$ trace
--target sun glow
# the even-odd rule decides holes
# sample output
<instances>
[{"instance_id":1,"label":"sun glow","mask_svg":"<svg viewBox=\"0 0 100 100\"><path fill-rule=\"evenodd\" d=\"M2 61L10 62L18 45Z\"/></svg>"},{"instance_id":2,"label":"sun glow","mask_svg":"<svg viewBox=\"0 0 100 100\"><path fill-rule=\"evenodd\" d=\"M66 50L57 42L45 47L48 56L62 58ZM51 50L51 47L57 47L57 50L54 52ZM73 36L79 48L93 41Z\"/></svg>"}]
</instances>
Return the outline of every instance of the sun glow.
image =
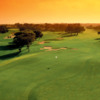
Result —
<instances>
[{"instance_id":1,"label":"sun glow","mask_svg":"<svg viewBox=\"0 0 100 100\"><path fill-rule=\"evenodd\" d=\"M100 1L98 0L1 0L0 3L0 23L18 23L16 22L25 23L25 22L32 23L71 23L69 22L73 23L77 22L78 23L100 23Z\"/></svg>"}]
</instances>

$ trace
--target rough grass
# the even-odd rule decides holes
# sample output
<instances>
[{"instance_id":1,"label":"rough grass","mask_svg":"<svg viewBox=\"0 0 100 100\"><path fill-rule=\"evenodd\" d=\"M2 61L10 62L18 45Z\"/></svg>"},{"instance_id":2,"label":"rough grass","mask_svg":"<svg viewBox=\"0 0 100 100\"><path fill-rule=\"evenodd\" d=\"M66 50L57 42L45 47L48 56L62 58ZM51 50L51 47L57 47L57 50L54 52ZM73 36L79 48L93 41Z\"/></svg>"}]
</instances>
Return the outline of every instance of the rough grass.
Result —
<instances>
[{"instance_id":1,"label":"rough grass","mask_svg":"<svg viewBox=\"0 0 100 100\"><path fill-rule=\"evenodd\" d=\"M7 35L10 33L8 33L4 35L0 35L0 88L0 100L100 100L100 95L99 97L100 89L100 58L100 41L95 39L100 37L95 31L91 30L86 30L86 31L78 36L71 37L67 37L62 40L58 41L51 41L48 43L43 44L39 45L38 41L43 41L46 39L55 39L60 37L58 34L49 32L44 32L44 36L41 40L34 42L30 49L31 49L30 53L29 54L24 46L23 51L21 54L16 54L17 50L9 50L4 49L8 43L12 41L11 39L6 40L2 38ZM73 48L77 48L77 50L68 49L64 50L54 51L49 51L41 50L39 49L44 47L45 46L51 46L54 48L60 48L64 47ZM57 59L54 57L58 57Z\"/></svg>"}]
</instances>

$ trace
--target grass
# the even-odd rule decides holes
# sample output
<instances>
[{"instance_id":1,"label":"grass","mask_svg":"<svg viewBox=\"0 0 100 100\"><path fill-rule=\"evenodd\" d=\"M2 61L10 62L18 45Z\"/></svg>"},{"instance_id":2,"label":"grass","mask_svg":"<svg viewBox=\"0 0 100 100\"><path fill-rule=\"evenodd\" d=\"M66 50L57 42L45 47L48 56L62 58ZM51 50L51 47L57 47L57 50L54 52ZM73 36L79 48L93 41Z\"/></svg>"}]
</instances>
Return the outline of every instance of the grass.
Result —
<instances>
[{"instance_id":1,"label":"grass","mask_svg":"<svg viewBox=\"0 0 100 100\"><path fill-rule=\"evenodd\" d=\"M7 44L12 41L12 39L8 39L6 40L3 38L15 30L10 30L10 32L6 34L0 36L0 89L0 100L100 100L100 95L99 97L100 89L100 66L100 41L95 39L100 37L95 31L91 30L86 30L83 34L79 34L79 36L73 37L67 37L62 40L56 41L55 39L61 36L57 35L59 34L48 32L44 32L44 37L40 40L34 42L30 49L30 53L29 54L24 46L23 51L21 54L17 54L17 50L13 50L5 49ZM39 49L44 47L42 46L51 46L54 48L68 47L69 48L77 48L74 50L75 49L70 49L54 51L49 51L41 50ZM40 45L37 44L38 41L43 41L47 39L50 43L47 43ZM54 57L58 57L57 59Z\"/></svg>"}]
</instances>

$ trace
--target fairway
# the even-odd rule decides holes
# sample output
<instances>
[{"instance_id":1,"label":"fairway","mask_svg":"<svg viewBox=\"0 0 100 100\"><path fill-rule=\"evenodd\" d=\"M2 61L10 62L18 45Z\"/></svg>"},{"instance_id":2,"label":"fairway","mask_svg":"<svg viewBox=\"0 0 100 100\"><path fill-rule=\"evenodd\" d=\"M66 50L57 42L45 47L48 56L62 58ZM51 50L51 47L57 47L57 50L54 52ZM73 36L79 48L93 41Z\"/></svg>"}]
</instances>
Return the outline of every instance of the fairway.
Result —
<instances>
[{"instance_id":1,"label":"fairway","mask_svg":"<svg viewBox=\"0 0 100 100\"><path fill-rule=\"evenodd\" d=\"M8 43L12 41L12 39L3 39L11 33L19 30L13 30L11 29L8 33L4 34L0 34L0 100L100 100L100 67L100 40L97 38L100 38L100 34L99 36L96 31L88 29L85 32L81 33L77 36L69 37L65 37L61 40L56 38L62 38L62 36L56 32L43 32L44 36L39 40L35 41L30 48L30 52L28 54L26 47L23 48L21 53L19 54L17 53L18 49L10 50L7 47ZM52 50L49 51L45 49L40 49L45 47L52 47ZM42 41L46 41L46 43L40 44L37 43ZM67 48L65 49L59 49L61 48Z\"/></svg>"}]
</instances>

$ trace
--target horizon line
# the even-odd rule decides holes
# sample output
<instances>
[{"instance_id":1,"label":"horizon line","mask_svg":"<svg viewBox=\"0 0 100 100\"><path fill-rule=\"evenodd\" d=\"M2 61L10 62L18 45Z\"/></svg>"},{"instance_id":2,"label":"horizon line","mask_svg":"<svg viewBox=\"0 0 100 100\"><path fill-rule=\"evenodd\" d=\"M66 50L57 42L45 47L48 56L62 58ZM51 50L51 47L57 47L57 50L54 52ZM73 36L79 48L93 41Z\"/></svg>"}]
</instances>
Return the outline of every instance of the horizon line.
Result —
<instances>
[{"instance_id":1,"label":"horizon line","mask_svg":"<svg viewBox=\"0 0 100 100\"><path fill-rule=\"evenodd\" d=\"M22 22L16 22L14 23L0 23L0 25L12 25L17 23L22 24L26 24L24 23L31 24L72 24L76 23L83 24L100 24L100 23L92 22L67 22L63 23L65 22L59 23L61 22L52 23L54 22L49 22L37 23L26 22L20 23Z\"/></svg>"}]
</instances>

